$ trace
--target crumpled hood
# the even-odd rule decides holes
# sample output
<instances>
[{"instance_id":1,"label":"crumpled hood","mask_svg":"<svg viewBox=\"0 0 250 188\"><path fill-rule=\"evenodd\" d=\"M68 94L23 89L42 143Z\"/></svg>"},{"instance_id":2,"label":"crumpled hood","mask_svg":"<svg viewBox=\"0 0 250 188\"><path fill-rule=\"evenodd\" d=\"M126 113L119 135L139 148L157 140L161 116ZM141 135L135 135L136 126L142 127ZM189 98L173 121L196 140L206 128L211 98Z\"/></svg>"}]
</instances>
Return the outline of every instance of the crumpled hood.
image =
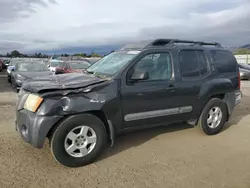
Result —
<instances>
[{"instance_id":1,"label":"crumpled hood","mask_svg":"<svg viewBox=\"0 0 250 188\"><path fill-rule=\"evenodd\" d=\"M51 75L49 76L37 77L28 82L23 84L23 89L31 92L36 93L48 90L55 90L74 89L79 88L86 87L90 85L100 83L105 81L105 79L102 79L97 77L93 75L82 74L78 73L69 73L67 74Z\"/></svg>"}]
</instances>

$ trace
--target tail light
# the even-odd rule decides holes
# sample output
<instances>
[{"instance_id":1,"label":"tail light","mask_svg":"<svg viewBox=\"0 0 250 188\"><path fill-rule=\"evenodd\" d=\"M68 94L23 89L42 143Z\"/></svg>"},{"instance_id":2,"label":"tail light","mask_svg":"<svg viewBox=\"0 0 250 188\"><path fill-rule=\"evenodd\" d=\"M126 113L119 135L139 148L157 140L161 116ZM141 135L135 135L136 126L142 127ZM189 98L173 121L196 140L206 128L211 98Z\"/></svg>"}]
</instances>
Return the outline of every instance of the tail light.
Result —
<instances>
[{"instance_id":1,"label":"tail light","mask_svg":"<svg viewBox=\"0 0 250 188\"><path fill-rule=\"evenodd\" d=\"M238 89L242 88L241 87L241 81L240 76L240 72L238 72Z\"/></svg>"}]
</instances>

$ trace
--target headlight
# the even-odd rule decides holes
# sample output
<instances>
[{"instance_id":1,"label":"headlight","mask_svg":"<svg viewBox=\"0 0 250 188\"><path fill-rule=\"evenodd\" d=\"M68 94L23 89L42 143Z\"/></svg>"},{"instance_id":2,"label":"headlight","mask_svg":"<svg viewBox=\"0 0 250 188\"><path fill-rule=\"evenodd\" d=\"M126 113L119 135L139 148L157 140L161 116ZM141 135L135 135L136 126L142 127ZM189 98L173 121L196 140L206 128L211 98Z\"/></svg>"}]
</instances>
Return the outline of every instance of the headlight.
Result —
<instances>
[{"instance_id":1,"label":"headlight","mask_svg":"<svg viewBox=\"0 0 250 188\"><path fill-rule=\"evenodd\" d=\"M27 78L21 75L17 75L17 79L21 80L25 80Z\"/></svg>"},{"instance_id":2,"label":"headlight","mask_svg":"<svg viewBox=\"0 0 250 188\"><path fill-rule=\"evenodd\" d=\"M240 76L242 76L246 75L246 72L240 72Z\"/></svg>"},{"instance_id":3,"label":"headlight","mask_svg":"<svg viewBox=\"0 0 250 188\"><path fill-rule=\"evenodd\" d=\"M29 94L29 96L28 96L24 105L24 109L28 110L32 112L36 112L37 110L41 104L43 100L44 99L38 96L33 94Z\"/></svg>"}]
</instances>

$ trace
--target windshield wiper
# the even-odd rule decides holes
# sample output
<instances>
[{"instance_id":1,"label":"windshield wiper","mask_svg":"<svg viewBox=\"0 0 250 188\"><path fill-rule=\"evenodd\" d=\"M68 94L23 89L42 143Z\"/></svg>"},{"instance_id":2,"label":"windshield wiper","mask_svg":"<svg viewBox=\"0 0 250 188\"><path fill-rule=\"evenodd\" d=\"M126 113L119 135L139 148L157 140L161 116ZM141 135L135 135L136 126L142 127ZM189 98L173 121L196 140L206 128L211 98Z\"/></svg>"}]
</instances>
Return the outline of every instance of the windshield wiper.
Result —
<instances>
[{"instance_id":1,"label":"windshield wiper","mask_svg":"<svg viewBox=\"0 0 250 188\"><path fill-rule=\"evenodd\" d=\"M94 71L90 71L86 70L87 73L91 74L95 74L95 72Z\"/></svg>"},{"instance_id":2,"label":"windshield wiper","mask_svg":"<svg viewBox=\"0 0 250 188\"><path fill-rule=\"evenodd\" d=\"M96 75L94 76L104 79L110 78L109 77L104 75L97 72L91 71L87 71L87 70L85 71L89 74L91 74Z\"/></svg>"}]
</instances>

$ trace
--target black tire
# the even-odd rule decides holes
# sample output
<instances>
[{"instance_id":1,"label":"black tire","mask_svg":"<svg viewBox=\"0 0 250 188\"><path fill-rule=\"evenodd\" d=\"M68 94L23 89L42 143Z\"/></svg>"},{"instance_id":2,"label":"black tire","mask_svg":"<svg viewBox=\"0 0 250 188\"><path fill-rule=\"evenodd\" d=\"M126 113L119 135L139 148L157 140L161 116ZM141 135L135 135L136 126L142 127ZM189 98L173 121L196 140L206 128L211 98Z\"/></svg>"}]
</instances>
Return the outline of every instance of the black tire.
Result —
<instances>
[{"instance_id":1,"label":"black tire","mask_svg":"<svg viewBox=\"0 0 250 188\"><path fill-rule=\"evenodd\" d=\"M51 151L56 161L65 166L70 167L79 167L87 165L91 163L105 150L107 143L108 139L107 138L107 132L103 123L99 118L91 114L80 114L82 115L77 115L71 116L67 118L56 126L52 132L50 139L49 137ZM64 145L65 139L68 133L73 129L81 125L86 125L93 129L95 131L96 135L96 144L94 148L90 153L83 157L74 157L68 154L65 149Z\"/></svg>"},{"instance_id":2,"label":"black tire","mask_svg":"<svg viewBox=\"0 0 250 188\"><path fill-rule=\"evenodd\" d=\"M210 135L215 135L219 133L223 128L227 120L228 114L228 112L226 104L221 100L217 98L213 98L207 103L203 109L203 110L198 122L198 126L205 134ZM215 128L210 128L207 123L207 120L209 112L213 107L218 107L220 108L222 113L222 117L221 121L217 127Z\"/></svg>"},{"instance_id":3,"label":"black tire","mask_svg":"<svg viewBox=\"0 0 250 188\"><path fill-rule=\"evenodd\" d=\"M17 87L12 79L11 84L11 85L13 89L17 94L18 92L18 91Z\"/></svg>"}]
</instances>

